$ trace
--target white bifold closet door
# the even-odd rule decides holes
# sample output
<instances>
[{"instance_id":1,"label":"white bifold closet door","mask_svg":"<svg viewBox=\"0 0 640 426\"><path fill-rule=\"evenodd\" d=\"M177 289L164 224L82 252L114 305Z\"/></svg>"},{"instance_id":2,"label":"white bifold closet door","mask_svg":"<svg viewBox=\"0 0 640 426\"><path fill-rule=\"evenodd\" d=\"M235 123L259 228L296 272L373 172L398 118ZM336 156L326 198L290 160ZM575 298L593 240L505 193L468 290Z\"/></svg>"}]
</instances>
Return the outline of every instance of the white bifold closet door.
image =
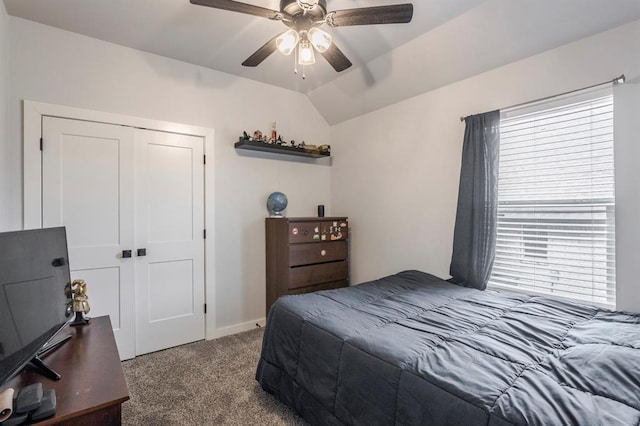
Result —
<instances>
[{"instance_id":1,"label":"white bifold closet door","mask_svg":"<svg viewBox=\"0 0 640 426\"><path fill-rule=\"evenodd\" d=\"M43 117L42 191L43 227L66 226L72 279L81 278L87 282L91 316L110 315L121 359L198 340L204 339L204 237L203 139L199 137L137 129L123 126L49 117Z\"/></svg>"}]
</instances>

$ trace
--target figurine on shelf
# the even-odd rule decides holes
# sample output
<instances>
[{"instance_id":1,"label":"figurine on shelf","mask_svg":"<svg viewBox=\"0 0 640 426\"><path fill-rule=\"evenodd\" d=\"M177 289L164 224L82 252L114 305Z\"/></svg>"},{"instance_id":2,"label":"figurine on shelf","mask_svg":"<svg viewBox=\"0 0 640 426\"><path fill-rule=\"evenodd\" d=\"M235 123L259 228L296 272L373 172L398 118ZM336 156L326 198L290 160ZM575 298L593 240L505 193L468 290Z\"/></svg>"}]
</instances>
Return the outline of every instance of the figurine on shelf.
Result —
<instances>
[{"instance_id":1,"label":"figurine on shelf","mask_svg":"<svg viewBox=\"0 0 640 426\"><path fill-rule=\"evenodd\" d=\"M276 121L272 122L272 127L271 140L275 143L279 140L276 129Z\"/></svg>"},{"instance_id":2,"label":"figurine on shelf","mask_svg":"<svg viewBox=\"0 0 640 426\"><path fill-rule=\"evenodd\" d=\"M326 144L322 145L318 148L318 149L320 153L330 153L331 149L330 145Z\"/></svg>"},{"instance_id":3,"label":"figurine on shelf","mask_svg":"<svg viewBox=\"0 0 640 426\"><path fill-rule=\"evenodd\" d=\"M281 135L280 134L276 140L276 144L279 145L283 145L284 142Z\"/></svg>"},{"instance_id":4,"label":"figurine on shelf","mask_svg":"<svg viewBox=\"0 0 640 426\"><path fill-rule=\"evenodd\" d=\"M254 130L253 139L255 141L262 141L263 135L262 137L262 132L258 130L256 130L255 132Z\"/></svg>"},{"instance_id":5,"label":"figurine on shelf","mask_svg":"<svg viewBox=\"0 0 640 426\"><path fill-rule=\"evenodd\" d=\"M250 140L250 138L246 131L243 131L243 137L242 135L241 140Z\"/></svg>"},{"instance_id":6,"label":"figurine on shelf","mask_svg":"<svg viewBox=\"0 0 640 426\"><path fill-rule=\"evenodd\" d=\"M87 287L85 281L80 279L72 281L71 287L71 291L73 295L73 310L75 313L75 319L69 325L74 326L85 325L89 323L89 318L82 315L89 313L90 309L89 302L88 304Z\"/></svg>"},{"instance_id":7,"label":"figurine on shelf","mask_svg":"<svg viewBox=\"0 0 640 426\"><path fill-rule=\"evenodd\" d=\"M294 147L295 149L296 145L295 140L291 140L290 143L291 147Z\"/></svg>"}]
</instances>

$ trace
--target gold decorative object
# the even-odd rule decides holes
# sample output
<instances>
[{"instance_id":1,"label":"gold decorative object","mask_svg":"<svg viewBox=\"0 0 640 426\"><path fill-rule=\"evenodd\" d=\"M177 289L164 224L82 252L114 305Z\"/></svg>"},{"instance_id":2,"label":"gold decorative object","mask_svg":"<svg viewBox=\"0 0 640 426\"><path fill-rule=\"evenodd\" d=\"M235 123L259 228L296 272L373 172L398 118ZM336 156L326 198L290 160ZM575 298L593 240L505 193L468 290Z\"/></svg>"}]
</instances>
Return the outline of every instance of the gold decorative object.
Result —
<instances>
[{"instance_id":1,"label":"gold decorative object","mask_svg":"<svg viewBox=\"0 0 640 426\"><path fill-rule=\"evenodd\" d=\"M75 319L69 324L72 326L85 325L89 323L89 318L83 315L89 313L90 309L87 293L87 286L84 280L78 279L71 282L71 290L73 297L73 310L75 313Z\"/></svg>"}]
</instances>

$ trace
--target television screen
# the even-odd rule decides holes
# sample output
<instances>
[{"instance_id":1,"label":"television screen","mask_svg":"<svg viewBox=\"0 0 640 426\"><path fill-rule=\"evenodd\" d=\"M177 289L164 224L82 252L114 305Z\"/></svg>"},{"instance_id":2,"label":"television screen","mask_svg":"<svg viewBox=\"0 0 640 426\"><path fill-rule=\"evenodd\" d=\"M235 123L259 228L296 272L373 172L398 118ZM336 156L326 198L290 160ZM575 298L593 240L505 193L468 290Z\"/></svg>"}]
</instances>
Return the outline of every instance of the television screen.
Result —
<instances>
[{"instance_id":1,"label":"television screen","mask_svg":"<svg viewBox=\"0 0 640 426\"><path fill-rule=\"evenodd\" d=\"M51 228L0 233L0 385L12 377L34 357L68 321L72 315L71 303L66 286L70 285L70 276L65 227Z\"/></svg>"}]
</instances>

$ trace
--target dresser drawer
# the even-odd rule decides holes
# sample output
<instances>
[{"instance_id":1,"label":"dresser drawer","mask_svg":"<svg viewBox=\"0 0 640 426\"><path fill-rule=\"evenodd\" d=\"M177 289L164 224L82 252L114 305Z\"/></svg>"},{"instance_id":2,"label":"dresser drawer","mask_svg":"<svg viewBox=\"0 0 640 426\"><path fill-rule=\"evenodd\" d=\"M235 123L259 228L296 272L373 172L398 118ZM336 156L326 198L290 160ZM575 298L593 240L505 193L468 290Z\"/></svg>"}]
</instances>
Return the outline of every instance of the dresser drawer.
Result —
<instances>
[{"instance_id":1,"label":"dresser drawer","mask_svg":"<svg viewBox=\"0 0 640 426\"><path fill-rule=\"evenodd\" d=\"M319 222L294 222L289 224L289 243L302 243L307 242L320 241L320 226Z\"/></svg>"},{"instance_id":2,"label":"dresser drawer","mask_svg":"<svg viewBox=\"0 0 640 426\"><path fill-rule=\"evenodd\" d=\"M294 289L290 289L285 293L288 295L303 294L311 292L341 288L348 286L348 280L342 280L340 281L324 283L311 286Z\"/></svg>"},{"instance_id":3,"label":"dresser drawer","mask_svg":"<svg viewBox=\"0 0 640 426\"><path fill-rule=\"evenodd\" d=\"M338 241L330 243L312 243L291 245L289 248L289 265L293 266L308 265L318 263L328 262L347 259L348 249L346 241Z\"/></svg>"},{"instance_id":4,"label":"dresser drawer","mask_svg":"<svg viewBox=\"0 0 640 426\"><path fill-rule=\"evenodd\" d=\"M288 239L289 243L325 242L346 240L348 236L348 224L347 220L325 220L319 219L318 221L304 222L290 222L288 228L289 228Z\"/></svg>"},{"instance_id":5,"label":"dresser drawer","mask_svg":"<svg viewBox=\"0 0 640 426\"><path fill-rule=\"evenodd\" d=\"M338 261L336 262L305 266L295 267L289 269L289 277L288 288L293 289L327 282L345 280L348 276L348 266L347 261Z\"/></svg>"}]
</instances>

